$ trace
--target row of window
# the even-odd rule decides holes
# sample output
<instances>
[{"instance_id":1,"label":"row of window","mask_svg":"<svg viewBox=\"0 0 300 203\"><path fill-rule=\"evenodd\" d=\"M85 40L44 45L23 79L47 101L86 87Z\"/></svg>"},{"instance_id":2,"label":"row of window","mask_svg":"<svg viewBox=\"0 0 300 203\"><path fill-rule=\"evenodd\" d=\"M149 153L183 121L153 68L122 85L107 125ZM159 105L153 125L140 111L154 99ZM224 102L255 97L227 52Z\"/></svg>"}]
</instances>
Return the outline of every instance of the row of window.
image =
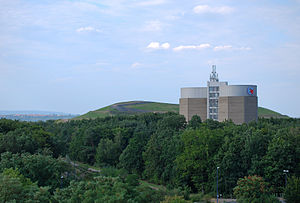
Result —
<instances>
[{"instance_id":1,"label":"row of window","mask_svg":"<svg viewBox=\"0 0 300 203\"><path fill-rule=\"evenodd\" d=\"M213 113L218 113L218 109L217 108L213 108L208 110L210 111L208 112Z\"/></svg>"},{"instance_id":2,"label":"row of window","mask_svg":"<svg viewBox=\"0 0 300 203\"><path fill-rule=\"evenodd\" d=\"M214 108L209 108L209 118L214 120L218 120L218 99L209 99L209 107L213 107ZM218 98L219 96L219 87L217 86L212 86L210 87L209 88L209 98ZM218 92L216 93L210 93L212 92Z\"/></svg>"},{"instance_id":3,"label":"row of window","mask_svg":"<svg viewBox=\"0 0 300 203\"><path fill-rule=\"evenodd\" d=\"M218 118L218 116L216 115L210 115L209 118L212 119L217 120Z\"/></svg>"},{"instance_id":4,"label":"row of window","mask_svg":"<svg viewBox=\"0 0 300 203\"><path fill-rule=\"evenodd\" d=\"M213 86L209 87L209 89L210 93L212 91L219 91L219 87L217 86Z\"/></svg>"},{"instance_id":5,"label":"row of window","mask_svg":"<svg viewBox=\"0 0 300 203\"><path fill-rule=\"evenodd\" d=\"M218 99L210 99L209 102L209 107L218 107Z\"/></svg>"},{"instance_id":6,"label":"row of window","mask_svg":"<svg viewBox=\"0 0 300 203\"><path fill-rule=\"evenodd\" d=\"M209 97L219 97L219 93L209 93Z\"/></svg>"}]
</instances>

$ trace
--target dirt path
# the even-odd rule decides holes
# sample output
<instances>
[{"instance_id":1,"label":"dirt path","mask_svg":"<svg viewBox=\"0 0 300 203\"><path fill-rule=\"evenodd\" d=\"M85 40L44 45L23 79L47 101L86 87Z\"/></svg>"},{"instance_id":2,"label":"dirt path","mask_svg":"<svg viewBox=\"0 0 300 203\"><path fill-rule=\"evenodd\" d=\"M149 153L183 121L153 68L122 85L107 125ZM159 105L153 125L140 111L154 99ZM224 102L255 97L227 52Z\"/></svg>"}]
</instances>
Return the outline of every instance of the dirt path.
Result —
<instances>
[{"instance_id":1,"label":"dirt path","mask_svg":"<svg viewBox=\"0 0 300 203\"><path fill-rule=\"evenodd\" d=\"M147 102L142 101L138 102L134 102L122 104L115 104L110 107L121 112L136 112L143 113L152 112L150 111L140 109L128 108L125 107L128 106L140 104L153 103L151 102Z\"/></svg>"}]
</instances>

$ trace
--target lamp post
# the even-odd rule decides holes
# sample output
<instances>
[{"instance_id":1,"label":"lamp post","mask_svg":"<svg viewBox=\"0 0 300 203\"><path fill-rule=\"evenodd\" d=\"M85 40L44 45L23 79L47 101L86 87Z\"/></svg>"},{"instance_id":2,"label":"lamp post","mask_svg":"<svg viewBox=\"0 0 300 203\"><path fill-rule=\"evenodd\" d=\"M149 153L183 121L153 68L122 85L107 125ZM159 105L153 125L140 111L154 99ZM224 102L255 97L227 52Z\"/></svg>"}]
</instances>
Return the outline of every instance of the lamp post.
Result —
<instances>
[{"instance_id":1,"label":"lamp post","mask_svg":"<svg viewBox=\"0 0 300 203\"><path fill-rule=\"evenodd\" d=\"M285 175L285 188L287 185L287 172L288 174L289 170L283 170L283 172Z\"/></svg>"},{"instance_id":2,"label":"lamp post","mask_svg":"<svg viewBox=\"0 0 300 203\"><path fill-rule=\"evenodd\" d=\"M61 183L60 188L62 189L63 180L64 176L62 174L61 179Z\"/></svg>"},{"instance_id":3,"label":"lamp post","mask_svg":"<svg viewBox=\"0 0 300 203\"><path fill-rule=\"evenodd\" d=\"M221 167L217 167L217 203L218 203L218 195L219 197L218 192L218 169Z\"/></svg>"}]
</instances>

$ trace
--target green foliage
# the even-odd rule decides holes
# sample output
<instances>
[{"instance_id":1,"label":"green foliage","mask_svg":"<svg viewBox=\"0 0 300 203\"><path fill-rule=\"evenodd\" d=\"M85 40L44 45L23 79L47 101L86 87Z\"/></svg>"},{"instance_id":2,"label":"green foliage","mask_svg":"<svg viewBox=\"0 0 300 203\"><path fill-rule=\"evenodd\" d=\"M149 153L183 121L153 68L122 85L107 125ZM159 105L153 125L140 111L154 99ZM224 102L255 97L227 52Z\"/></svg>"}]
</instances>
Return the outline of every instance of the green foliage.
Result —
<instances>
[{"instance_id":1,"label":"green foliage","mask_svg":"<svg viewBox=\"0 0 300 203\"><path fill-rule=\"evenodd\" d=\"M276 198L272 196L268 187L268 185L261 177L254 175L255 176L250 176L238 179L237 185L234 189L234 194L236 197L238 202L253 203L265 203L280 202Z\"/></svg>"},{"instance_id":2,"label":"green foliage","mask_svg":"<svg viewBox=\"0 0 300 203\"><path fill-rule=\"evenodd\" d=\"M202 193L198 193L194 194L191 194L190 196L190 200L193 202L209 203L210 203L213 198L215 198L215 193L210 193L206 194ZM223 202L226 203L226 201Z\"/></svg>"},{"instance_id":3,"label":"green foliage","mask_svg":"<svg viewBox=\"0 0 300 203\"><path fill-rule=\"evenodd\" d=\"M177 195L173 196L166 196L163 202L162 200L161 203L192 203L192 201L185 200L182 196L178 196Z\"/></svg>"},{"instance_id":4,"label":"green foliage","mask_svg":"<svg viewBox=\"0 0 300 203\"><path fill-rule=\"evenodd\" d=\"M5 134L0 135L0 153L4 152L21 153L28 152L33 154L39 152L47 151L57 157L60 152L56 147L57 140L52 133L47 132L40 126L33 125L28 127L28 126L20 128L10 131Z\"/></svg>"},{"instance_id":5,"label":"green foliage","mask_svg":"<svg viewBox=\"0 0 300 203\"><path fill-rule=\"evenodd\" d=\"M7 168L12 168L19 169L22 174L26 177L31 179L32 181L37 182L39 186L49 186L56 189L60 184L60 178L62 174L70 170L68 165L63 161L54 158L50 156L40 155L42 154L36 154L32 155L27 153L28 154L13 154L9 152L1 153L0 170L1 172ZM64 184L68 184L69 180L64 178Z\"/></svg>"},{"instance_id":6,"label":"green foliage","mask_svg":"<svg viewBox=\"0 0 300 203\"><path fill-rule=\"evenodd\" d=\"M187 127L190 128L195 129L200 127L202 122L201 118L199 117L201 116L195 115L194 115L189 122Z\"/></svg>"},{"instance_id":7,"label":"green foliage","mask_svg":"<svg viewBox=\"0 0 300 203\"><path fill-rule=\"evenodd\" d=\"M300 145L299 147L300 139L300 128L291 128L289 129L282 129L277 132L268 146L268 150L262 161L264 165L264 174L266 179L271 185L274 192L283 192L284 184L284 177L283 170L289 170L289 173L293 175L296 170L298 175L300 171L299 165L300 161Z\"/></svg>"},{"instance_id":8,"label":"green foliage","mask_svg":"<svg viewBox=\"0 0 300 203\"><path fill-rule=\"evenodd\" d=\"M125 168L128 172L133 173L139 174L140 175L143 173L145 165L143 159L142 154L145 150L145 147L148 141L150 136L149 137L143 133L138 133L131 139L130 140L128 145L122 153L119 158L119 167Z\"/></svg>"},{"instance_id":9,"label":"green foliage","mask_svg":"<svg viewBox=\"0 0 300 203\"><path fill-rule=\"evenodd\" d=\"M299 203L300 201L300 178L295 176L292 176L292 177L288 179L287 186L284 191L284 198L286 199L287 203Z\"/></svg>"},{"instance_id":10,"label":"green foliage","mask_svg":"<svg viewBox=\"0 0 300 203\"><path fill-rule=\"evenodd\" d=\"M100 166L104 164L107 165L115 166L117 163L120 155L122 151L121 150L119 139L118 140L117 138L115 142L109 139L102 139L98 145L97 149L96 160L96 161Z\"/></svg>"},{"instance_id":11,"label":"green foliage","mask_svg":"<svg viewBox=\"0 0 300 203\"><path fill-rule=\"evenodd\" d=\"M50 195L48 187L43 187L39 188L36 184L31 182L30 178L26 178L16 169L5 169L0 175L0 202L49 202Z\"/></svg>"},{"instance_id":12,"label":"green foliage","mask_svg":"<svg viewBox=\"0 0 300 203\"><path fill-rule=\"evenodd\" d=\"M240 125L236 125L229 121L219 122L208 119L202 122L196 115L187 125L184 117L174 113L159 114L155 113L148 113L135 115L118 115L90 120L74 120L67 122L55 122L51 121L31 123L0 119L0 173L9 167L21 173L0 174L5 184L11 183L12 188L7 192L12 197L11 201L24 202L16 199L14 191L18 191L23 199L24 181L20 175L34 183L29 188L35 188L32 192L28 192L27 202L45 202L49 200L53 202L92 202L94 198L100 202L160 202L166 195L170 197L176 195L182 196L186 199L194 196L190 192L203 192L216 195L216 166L220 167L218 173L219 193L226 197L232 196L234 187L240 177L257 174L270 183L270 193L282 193L284 188L284 177L283 170L289 170L289 176L300 177L300 119L287 118L283 119L260 119L256 122ZM96 164L101 166L100 171L89 171ZM264 196L266 202L273 201L273 196ZM62 189L58 189L61 185L61 174L65 177L62 182ZM103 177L98 180L92 178L99 175ZM65 161L61 157L71 157ZM136 180L143 177L146 181ZM72 178L74 183L68 185ZM210 198L203 197L204 201Z\"/></svg>"},{"instance_id":13,"label":"green foliage","mask_svg":"<svg viewBox=\"0 0 300 203\"><path fill-rule=\"evenodd\" d=\"M5 134L11 131L13 131L18 128L20 128L26 125L24 122L20 122L6 119L1 118L0 121L0 133Z\"/></svg>"},{"instance_id":14,"label":"green foliage","mask_svg":"<svg viewBox=\"0 0 300 203\"><path fill-rule=\"evenodd\" d=\"M157 202L162 199L163 196L158 192L149 188L146 188L142 186L138 186L134 184L130 184L117 177L116 178L108 177L103 177L101 176L89 181L71 182L70 186L66 188L61 190L57 190L54 195L54 199L58 202L121 202Z\"/></svg>"},{"instance_id":15,"label":"green foliage","mask_svg":"<svg viewBox=\"0 0 300 203\"><path fill-rule=\"evenodd\" d=\"M219 130L211 130L207 127L203 127L196 130L186 130L181 136L181 140L184 145L183 152L177 156L176 161L177 168L180 180L183 184L187 184L195 191L204 191L206 192L211 191L211 185L209 180L212 172L216 168L213 162L213 157L217 152L222 143L223 137L223 132Z\"/></svg>"},{"instance_id":16,"label":"green foliage","mask_svg":"<svg viewBox=\"0 0 300 203\"><path fill-rule=\"evenodd\" d=\"M149 179L157 183L163 184L170 183L174 184L176 173L176 169L174 163L174 161L179 153L180 141L179 137L176 136L177 132L184 129L186 124L184 117L177 115L171 114L162 119L158 124L158 129L156 133L152 136L147 144L145 152L144 151L143 156L145 164L144 176Z\"/></svg>"}]
</instances>

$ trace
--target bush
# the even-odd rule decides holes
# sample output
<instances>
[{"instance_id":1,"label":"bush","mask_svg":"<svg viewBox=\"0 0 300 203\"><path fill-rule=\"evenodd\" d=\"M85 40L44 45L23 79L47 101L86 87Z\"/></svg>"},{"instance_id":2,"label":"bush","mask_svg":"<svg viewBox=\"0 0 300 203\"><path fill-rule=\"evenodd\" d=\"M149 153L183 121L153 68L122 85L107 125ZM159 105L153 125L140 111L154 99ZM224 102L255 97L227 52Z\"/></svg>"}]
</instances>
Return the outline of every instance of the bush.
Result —
<instances>
[{"instance_id":1,"label":"bush","mask_svg":"<svg viewBox=\"0 0 300 203\"><path fill-rule=\"evenodd\" d=\"M279 202L279 201L276 197L272 196L268 187L268 183L264 182L263 178L255 175L254 176L250 176L238 179L237 185L234 189L234 194L236 197L238 202L241 203L268 203Z\"/></svg>"},{"instance_id":2,"label":"bush","mask_svg":"<svg viewBox=\"0 0 300 203\"><path fill-rule=\"evenodd\" d=\"M296 203L300 202L300 178L294 176L288 179L287 187L285 188L284 195L285 200L286 198L287 203Z\"/></svg>"},{"instance_id":3,"label":"bush","mask_svg":"<svg viewBox=\"0 0 300 203\"><path fill-rule=\"evenodd\" d=\"M5 169L2 174L1 172L0 175L0 202L49 202L50 197L49 188L50 187L41 187L39 188L36 183L32 183L30 179L25 177L20 173L18 169L14 169L10 168L11 169Z\"/></svg>"},{"instance_id":4,"label":"bush","mask_svg":"<svg viewBox=\"0 0 300 203\"><path fill-rule=\"evenodd\" d=\"M192 203L192 201L186 200L185 200L183 196L178 196L174 195L176 196L166 196L164 201L161 201L161 203Z\"/></svg>"}]
</instances>

